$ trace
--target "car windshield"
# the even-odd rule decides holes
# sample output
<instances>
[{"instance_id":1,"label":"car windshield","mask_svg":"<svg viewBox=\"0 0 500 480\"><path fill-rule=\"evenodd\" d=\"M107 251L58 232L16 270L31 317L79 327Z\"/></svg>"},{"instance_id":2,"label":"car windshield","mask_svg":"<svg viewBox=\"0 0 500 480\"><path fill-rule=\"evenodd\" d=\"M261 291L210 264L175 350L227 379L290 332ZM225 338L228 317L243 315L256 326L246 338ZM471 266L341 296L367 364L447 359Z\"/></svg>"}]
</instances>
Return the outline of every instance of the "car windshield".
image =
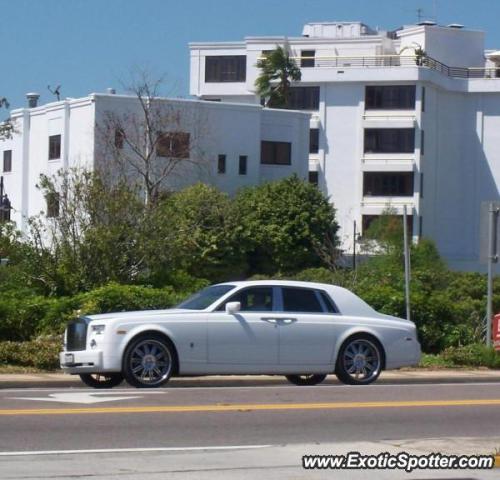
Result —
<instances>
[{"instance_id":1,"label":"car windshield","mask_svg":"<svg viewBox=\"0 0 500 480\"><path fill-rule=\"evenodd\" d=\"M200 310L204 310L218 299L236 287L233 285L223 284L225 285L216 285L208 287L196 293L183 302L179 304L176 308L185 309Z\"/></svg>"}]
</instances>

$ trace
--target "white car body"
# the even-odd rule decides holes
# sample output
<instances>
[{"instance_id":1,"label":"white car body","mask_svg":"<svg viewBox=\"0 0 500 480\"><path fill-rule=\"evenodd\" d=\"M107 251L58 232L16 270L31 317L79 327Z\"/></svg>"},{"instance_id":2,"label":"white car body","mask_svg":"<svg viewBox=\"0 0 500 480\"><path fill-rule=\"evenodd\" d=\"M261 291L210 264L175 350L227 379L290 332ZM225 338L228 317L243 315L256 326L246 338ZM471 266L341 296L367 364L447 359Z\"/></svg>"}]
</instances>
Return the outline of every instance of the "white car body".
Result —
<instances>
[{"instance_id":1,"label":"white car body","mask_svg":"<svg viewBox=\"0 0 500 480\"><path fill-rule=\"evenodd\" d=\"M223 283L234 287L204 310L176 309L109 313L84 317L81 321L88 326L82 329L81 349L76 350L67 345L60 355L61 368L69 374L122 372L124 352L131 341L139 335L152 332L168 337L175 349L177 360L177 371L173 374L181 376L216 374L295 374L334 373L338 353L344 341L353 335L361 333L372 336L379 341L384 353L383 369L391 369L418 364L421 353L414 322L378 313L356 295L341 287L318 283L287 281L245 281ZM316 313L283 311L283 298L282 288L311 289L328 295L337 311ZM269 287L273 289L273 311L239 311L235 313L216 310L235 294L251 287Z\"/></svg>"}]
</instances>

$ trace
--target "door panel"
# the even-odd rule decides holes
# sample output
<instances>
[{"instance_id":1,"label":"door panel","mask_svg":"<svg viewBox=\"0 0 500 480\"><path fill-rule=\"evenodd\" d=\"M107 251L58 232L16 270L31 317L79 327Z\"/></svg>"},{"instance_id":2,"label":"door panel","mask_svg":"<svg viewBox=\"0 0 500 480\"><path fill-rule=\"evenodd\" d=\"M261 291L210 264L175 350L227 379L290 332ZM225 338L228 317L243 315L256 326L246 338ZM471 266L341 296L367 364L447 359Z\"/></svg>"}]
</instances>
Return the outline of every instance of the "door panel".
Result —
<instances>
[{"instance_id":1,"label":"door panel","mask_svg":"<svg viewBox=\"0 0 500 480\"><path fill-rule=\"evenodd\" d=\"M208 364L245 365L259 365L266 366L264 371L269 374L278 364L278 344L279 340L278 325L274 320L273 312L243 312L233 315L229 315L224 312L213 312L208 315Z\"/></svg>"},{"instance_id":2,"label":"door panel","mask_svg":"<svg viewBox=\"0 0 500 480\"><path fill-rule=\"evenodd\" d=\"M279 341L280 345L279 356L279 362L283 365L325 365L331 363L336 334L335 324L332 320L332 316L328 314L300 313L290 313L279 313L275 317L280 318L279 323Z\"/></svg>"}]
</instances>

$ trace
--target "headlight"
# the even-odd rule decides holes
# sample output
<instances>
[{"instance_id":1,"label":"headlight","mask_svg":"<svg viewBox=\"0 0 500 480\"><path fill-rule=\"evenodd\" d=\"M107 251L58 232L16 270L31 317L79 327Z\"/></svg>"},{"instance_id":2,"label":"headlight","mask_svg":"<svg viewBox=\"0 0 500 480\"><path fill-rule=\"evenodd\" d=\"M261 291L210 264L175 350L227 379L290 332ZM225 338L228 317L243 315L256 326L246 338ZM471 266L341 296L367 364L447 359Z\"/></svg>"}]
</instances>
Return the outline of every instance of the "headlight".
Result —
<instances>
[{"instance_id":1,"label":"headlight","mask_svg":"<svg viewBox=\"0 0 500 480\"><path fill-rule=\"evenodd\" d=\"M104 333L105 327L105 325L92 325L91 327L92 333L97 334L95 335L99 335L103 333Z\"/></svg>"}]
</instances>

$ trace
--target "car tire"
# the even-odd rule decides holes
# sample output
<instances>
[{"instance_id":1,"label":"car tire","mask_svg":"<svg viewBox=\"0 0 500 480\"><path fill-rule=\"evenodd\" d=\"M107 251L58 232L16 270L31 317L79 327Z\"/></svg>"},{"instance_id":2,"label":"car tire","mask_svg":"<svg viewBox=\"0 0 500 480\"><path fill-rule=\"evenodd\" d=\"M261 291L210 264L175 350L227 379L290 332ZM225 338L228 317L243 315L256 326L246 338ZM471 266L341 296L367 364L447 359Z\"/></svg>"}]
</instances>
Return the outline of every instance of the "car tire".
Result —
<instances>
[{"instance_id":1,"label":"car tire","mask_svg":"<svg viewBox=\"0 0 500 480\"><path fill-rule=\"evenodd\" d=\"M337 357L335 372L338 379L343 383L351 385L367 385L377 380L381 372L383 364L384 352L382 347L378 340L369 335L363 334L358 334L350 337L342 344Z\"/></svg>"},{"instance_id":2,"label":"car tire","mask_svg":"<svg viewBox=\"0 0 500 480\"><path fill-rule=\"evenodd\" d=\"M311 386L316 385L324 381L327 375L325 374L304 374L300 375L286 375L286 379L293 384L300 386Z\"/></svg>"},{"instance_id":3,"label":"car tire","mask_svg":"<svg viewBox=\"0 0 500 480\"><path fill-rule=\"evenodd\" d=\"M157 388L167 383L175 369L176 363L176 358L173 346L162 335L149 334L135 338L126 348L123 359L123 373L126 380L130 385L139 388Z\"/></svg>"},{"instance_id":4,"label":"car tire","mask_svg":"<svg viewBox=\"0 0 500 480\"><path fill-rule=\"evenodd\" d=\"M115 387L121 384L124 379L123 375L119 372L115 373L102 373L80 374L79 376L83 383L90 387L98 389L111 388Z\"/></svg>"}]
</instances>

